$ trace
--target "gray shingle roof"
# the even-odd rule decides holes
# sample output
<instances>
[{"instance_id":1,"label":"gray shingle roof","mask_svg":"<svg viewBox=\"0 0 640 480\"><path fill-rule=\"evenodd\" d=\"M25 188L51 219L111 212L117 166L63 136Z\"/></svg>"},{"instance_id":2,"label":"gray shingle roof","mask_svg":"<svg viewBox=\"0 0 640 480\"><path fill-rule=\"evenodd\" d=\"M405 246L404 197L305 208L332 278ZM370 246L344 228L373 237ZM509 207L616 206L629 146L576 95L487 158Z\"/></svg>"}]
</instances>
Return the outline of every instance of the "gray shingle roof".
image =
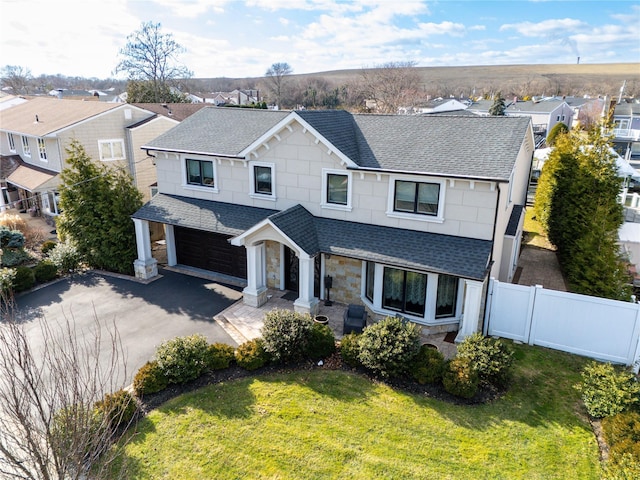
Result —
<instances>
[{"instance_id":1,"label":"gray shingle roof","mask_svg":"<svg viewBox=\"0 0 640 480\"><path fill-rule=\"evenodd\" d=\"M524 205L514 205L506 228L505 235L512 236L516 236L517 230L522 213L523 215Z\"/></svg>"},{"instance_id":2,"label":"gray shingle roof","mask_svg":"<svg viewBox=\"0 0 640 480\"><path fill-rule=\"evenodd\" d=\"M504 180L508 180L530 122L529 118L450 116L353 115L345 111L333 110L329 111L303 111L295 112L358 166L369 169ZM234 109L207 107L190 116L180 124L149 143L146 147L161 150L192 152L235 156L291 113L248 109Z\"/></svg>"},{"instance_id":3,"label":"gray shingle roof","mask_svg":"<svg viewBox=\"0 0 640 480\"><path fill-rule=\"evenodd\" d=\"M301 206L297 205L289 209L270 216L269 220L308 254L313 256L320 252L387 264L395 266L480 280L484 279L487 272L492 246L490 241L444 235L316 217Z\"/></svg>"},{"instance_id":4,"label":"gray shingle roof","mask_svg":"<svg viewBox=\"0 0 640 480\"><path fill-rule=\"evenodd\" d=\"M225 156L236 156L249 145L287 116L290 112L252 109L247 109L220 107L205 107L185 119L177 126L148 143L145 147L161 150L215 154Z\"/></svg>"},{"instance_id":5,"label":"gray shingle roof","mask_svg":"<svg viewBox=\"0 0 640 480\"><path fill-rule=\"evenodd\" d=\"M237 236L257 223L278 212L273 210L198 199L173 195L158 194L131 216L132 218L146 220L205 231Z\"/></svg>"},{"instance_id":6,"label":"gray shingle roof","mask_svg":"<svg viewBox=\"0 0 640 480\"><path fill-rule=\"evenodd\" d=\"M492 178L508 180L531 120L525 117L430 116L355 115L360 151L359 165L363 167L397 171L419 172L477 178Z\"/></svg>"}]
</instances>

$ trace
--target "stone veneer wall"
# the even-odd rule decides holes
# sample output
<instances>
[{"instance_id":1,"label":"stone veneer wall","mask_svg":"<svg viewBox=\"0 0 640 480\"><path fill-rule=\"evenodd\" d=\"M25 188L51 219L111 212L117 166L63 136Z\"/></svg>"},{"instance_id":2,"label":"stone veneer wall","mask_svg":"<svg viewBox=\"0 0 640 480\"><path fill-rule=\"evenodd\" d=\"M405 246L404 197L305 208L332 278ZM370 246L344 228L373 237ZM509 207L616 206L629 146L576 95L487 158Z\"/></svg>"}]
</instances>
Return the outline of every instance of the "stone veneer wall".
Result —
<instances>
[{"instance_id":1,"label":"stone veneer wall","mask_svg":"<svg viewBox=\"0 0 640 480\"><path fill-rule=\"evenodd\" d=\"M280 243L272 241L265 241L266 270L267 276L267 288L279 289L281 284L280 273Z\"/></svg>"},{"instance_id":2,"label":"stone veneer wall","mask_svg":"<svg viewBox=\"0 0 640 480\"><path fill-rule=\"evenodd\" d=\"M333 255L329 258L325 257L325 275L329 275L333 277L333 285L330 294L331 300L341 303L347 304L351 303L358 304L362 304L360 297L361 292L362 262L359 260Z\"/></svg>"}]
</instances>

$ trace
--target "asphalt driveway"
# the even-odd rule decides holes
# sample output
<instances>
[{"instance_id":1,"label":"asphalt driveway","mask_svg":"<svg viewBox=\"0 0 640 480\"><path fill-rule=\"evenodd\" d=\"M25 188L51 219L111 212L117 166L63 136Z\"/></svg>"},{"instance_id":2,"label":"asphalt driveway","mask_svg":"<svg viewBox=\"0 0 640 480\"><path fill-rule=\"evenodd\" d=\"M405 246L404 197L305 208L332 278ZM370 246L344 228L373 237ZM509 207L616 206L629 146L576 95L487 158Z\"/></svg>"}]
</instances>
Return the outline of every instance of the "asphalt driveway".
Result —
<instances>
[{"instance_id":1,"label":"asphalt driveway","mask_svg":"<svg viewBox=\"0 0 640 480\"><path fill-rule=\"evenodd\" d=\"M40 328L36 318L41 314L51 326L69 319L81 335L89 334L96 329L96 318L105 330L114 330L114 325L120 335L126 359L126 384L131 381L136 371L147 361L151 359L157 346L164 341L179 336L198 333L206 336L210 343L221 342L236 346L235 341L213 320L214 316L242 297L238 288L191 276L162 270L162 277L148 284L143 284L131 279L92 272L68 278L20 296L16 299L19 314L27 321L26 328L34 349L41 347ZM110 346L104 333L103 354L109 354Z\"/></svg>"}]
</instances>

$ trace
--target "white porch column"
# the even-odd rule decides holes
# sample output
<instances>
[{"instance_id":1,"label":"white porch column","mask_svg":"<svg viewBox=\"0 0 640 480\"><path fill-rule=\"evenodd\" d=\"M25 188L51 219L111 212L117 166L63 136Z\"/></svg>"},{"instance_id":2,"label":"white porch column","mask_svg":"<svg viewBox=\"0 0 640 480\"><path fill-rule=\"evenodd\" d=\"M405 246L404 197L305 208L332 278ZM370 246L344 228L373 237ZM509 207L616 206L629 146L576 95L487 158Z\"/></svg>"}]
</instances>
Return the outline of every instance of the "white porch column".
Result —
<instances>
[{"instance_id":1,"label":"white porch column","mask_svg":"<svg viewBox=\"0 0 640 480\"><path fill-rule=\"evenodd\" d=\"M176 243L175 242L174 225L165 224L164 226L166 247L167 259L167 266L173 266L177 265Z\"/></svg>"},{"instance_id":2,"label":"white porch column","mask_svg":"<svg viewBox=\"0 0 640 480\"><path fill-rule=\"evenodd\" d=\"M470 335L478 331L479 320L481 311L482 299L483 282L468 280L464 280L465 285L464 312L459 331L455 339L456 344L460 342Z\"/></svg>"},{"instance_id":3,"label":"white porch column","mask_svg":"<svg viewBox=\"0 0 640 480\"><path fill-rule=\"evenodd\" d=\"M138 258L134 262L134 270L136 278L147 279L154 277L158 275L157 262L152 256L151 247L149 226L149 222L141 219L133 219L135 227Z\"/></svg>"},{"instance_id":4,"label":"white porch column","mask_svg":"<svg viewBox=\"0 0 640 480\"><path fill-rule=\"evenodd\" d=\"M6 188L2 187L1 189L0 187L0 212L3 212L8 209L7 208L4 198L4 191L6 191Z\"/></svg>"},{"instance_id":5,"label":"white porch column","mask_svg":"<svg viewBox=\"0 0 640 480\"><path fill-rule=\"evenodd\" d=\"M267 289L264 281L265 277L265 247L264 242L256 245L245 245L247 256L247 286L243 290L243 302L248 305L254 307L261 307L267 300Z\"/></svg>"},{"instance_id":6,"label":"white porch column","mask_svg":"<svg viewBox=\"0 0 640 480\"><path fill-rule=\"evenodd\" d=\"M302 253L299 258L299 297L294 303L294 308L295 312L308 313L313 316L317 314L319 303L319 299L314 296L314 258Z\"/></svg>"}]
</instances>

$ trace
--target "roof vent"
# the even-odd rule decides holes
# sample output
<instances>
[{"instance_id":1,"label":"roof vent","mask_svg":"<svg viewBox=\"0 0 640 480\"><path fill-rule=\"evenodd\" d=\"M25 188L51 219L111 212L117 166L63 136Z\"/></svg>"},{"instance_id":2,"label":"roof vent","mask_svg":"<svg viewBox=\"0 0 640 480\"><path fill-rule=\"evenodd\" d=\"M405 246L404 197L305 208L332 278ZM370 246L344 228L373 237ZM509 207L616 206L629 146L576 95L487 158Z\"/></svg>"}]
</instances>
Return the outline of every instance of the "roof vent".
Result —
<instances>
[{"instance_id":1,"label":"roof vent","mask_svg":"<svg viewBox=\"0 0 640 480\"><path fill-rule=\"evenodd\" d=\"M36 124L39 123L39 119L38 115L35 115L35 119L34 123Z\"/></svg>"}]
</instances>

